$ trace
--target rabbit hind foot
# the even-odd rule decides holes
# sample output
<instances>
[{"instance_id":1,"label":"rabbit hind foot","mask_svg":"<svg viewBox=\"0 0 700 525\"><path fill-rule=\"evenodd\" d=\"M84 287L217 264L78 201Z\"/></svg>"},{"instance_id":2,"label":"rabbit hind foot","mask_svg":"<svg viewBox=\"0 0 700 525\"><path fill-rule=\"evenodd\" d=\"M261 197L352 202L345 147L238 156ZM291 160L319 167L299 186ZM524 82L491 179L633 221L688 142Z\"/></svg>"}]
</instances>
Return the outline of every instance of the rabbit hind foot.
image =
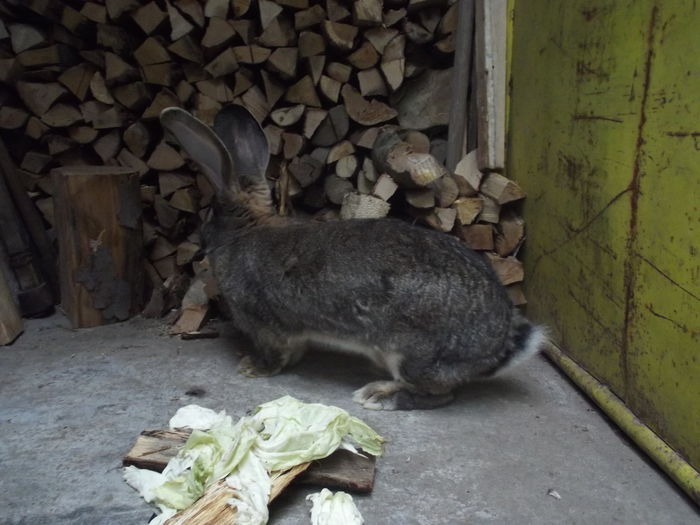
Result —
<instances>
[{"instance_id":1,"label":"rabbit hind foot","mask_svg":"<svg viewBox=\"0 0 700 525\"><path fill-rule=\"evenodd\" d=\"M412 387L403 381L393 380L371 382L353 393L353 401L362 405L364 409L377 410L405 410L434 408L449 403L453 398L453 393L437 394L429 394L416 392Z\"/></svg>"}]
</instances>

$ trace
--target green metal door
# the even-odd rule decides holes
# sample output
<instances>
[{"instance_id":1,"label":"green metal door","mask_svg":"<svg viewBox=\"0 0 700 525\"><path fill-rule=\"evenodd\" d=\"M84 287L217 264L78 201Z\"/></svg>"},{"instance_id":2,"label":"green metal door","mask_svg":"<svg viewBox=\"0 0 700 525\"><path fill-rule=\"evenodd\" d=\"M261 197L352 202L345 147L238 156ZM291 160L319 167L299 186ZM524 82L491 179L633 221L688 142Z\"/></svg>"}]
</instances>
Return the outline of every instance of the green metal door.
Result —
<instances>
[{"instance_id":1,"label":"green metal door","mask_svg":"<svg viewBox=\"0 0 700 525\"><path fill-rule=\"evenodd\" d=\"M530 316L550 325L561 348L618 396L645 423L696 469L700 469L700 34L700 8L694 1L516 0L513 5L508 163L508 173L529 193L524 212L529 229L525 258Z\"/></svg>"}]
</instances>

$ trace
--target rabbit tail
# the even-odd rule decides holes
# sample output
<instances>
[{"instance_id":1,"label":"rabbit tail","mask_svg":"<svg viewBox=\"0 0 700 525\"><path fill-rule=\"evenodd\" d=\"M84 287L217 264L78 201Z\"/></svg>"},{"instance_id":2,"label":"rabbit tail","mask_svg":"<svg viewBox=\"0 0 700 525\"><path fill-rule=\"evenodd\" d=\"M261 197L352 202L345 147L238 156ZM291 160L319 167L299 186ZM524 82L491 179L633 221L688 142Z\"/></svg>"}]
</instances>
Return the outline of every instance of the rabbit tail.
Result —
<instances>
[{"instance_id":1,"label":"rabbit tail","mask_svg":"<svg viewBox=\"0 0 700 525\"><path fill-rule=\"evenodd\" d=\"M504 372L522 363L543 350L545 346L549 343L549 339L546 327L532 324L522 315L518 309L514 308L512 317L505 343L505 348L504 357L495 369L492 370L489 376L499 375Z\"/></svg>"}]
</instances>

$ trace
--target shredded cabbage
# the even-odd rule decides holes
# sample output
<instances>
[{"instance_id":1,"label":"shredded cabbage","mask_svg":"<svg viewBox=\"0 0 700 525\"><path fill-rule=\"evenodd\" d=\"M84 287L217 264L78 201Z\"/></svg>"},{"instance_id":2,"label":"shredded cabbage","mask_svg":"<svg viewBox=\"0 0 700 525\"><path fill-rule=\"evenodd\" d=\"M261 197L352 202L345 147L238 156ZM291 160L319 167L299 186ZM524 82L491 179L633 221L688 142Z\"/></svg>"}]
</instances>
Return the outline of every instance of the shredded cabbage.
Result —
<instances>
[{"instance_id":1,"label":"shredded cabbage","mask_svg":"<svg viewBox=\"0 0 700 525\"><path fill-rule=\"evenodd\" d=\"M186 427L195 428L184 446L168 464L162 474L127 466L124 472L125 480L139 492L146 501L155 503L163 513L152 521L151 525L161 524L170 516L194 503L210 485L223 478L237 491L229 503L237 508L237 523L244 525L259 525L267 523L268 515L267 505L271 486L269 473L328 456L341 447L357 452L353 443L372 455L381 455L384 439L363 422L339 408L320 404L307 404L288 396L258 406L251 416L243 417L236 423L223 411L219 413L193 405L181 408L170 421L171 427Z\"/></svg>"},{"instance_id":2,"label":"shredded cabbage","mask_svg":"<svg viewBox=\"0 0 700 525\"><path fill-rule=\"evenodd\" d=\"M306 499L312 502L311 515L311 525L363 525L364 521L351 496L344 492L339 491L334 494L329 489L323 489L321 492L308 495Z\"/></svg>"}]
</instances>

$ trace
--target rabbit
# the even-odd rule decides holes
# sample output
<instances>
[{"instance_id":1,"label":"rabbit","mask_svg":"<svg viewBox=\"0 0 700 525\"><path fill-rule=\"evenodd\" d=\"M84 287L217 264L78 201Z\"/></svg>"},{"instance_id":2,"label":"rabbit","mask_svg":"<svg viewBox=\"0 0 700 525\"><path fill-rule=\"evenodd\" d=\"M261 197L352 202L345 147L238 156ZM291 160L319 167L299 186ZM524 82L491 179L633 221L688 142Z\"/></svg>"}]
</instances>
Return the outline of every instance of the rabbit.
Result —
<instances>
[{"instance_id":1,"label":"rabbit","mask_svg":"<svg viewBox=\"0 0 700 525\"><path fill-rule=\"evenodd\" d=\"M308 348L340 351L366 357L389 373L392 379L370 382L355 392L352 399L368 409L400 410L431 408L451 402L456 388L473 379L490 377L538 352L546 341L545 328L531 324L516 310L489 263L454 237L394 218L364 219L325 222L277 216L265 176L269 155L267 139L257 121L244 107L233 104L220 109L211 128L180 108L165 108L159 117L168 139L179 144L204 173L215 190L213 214L202 235L221 294L229 310L234 327L248 338L252 348L240 361L240 372L252 377L273 375L299 361Z\"/></svg>"}]
</instances>

